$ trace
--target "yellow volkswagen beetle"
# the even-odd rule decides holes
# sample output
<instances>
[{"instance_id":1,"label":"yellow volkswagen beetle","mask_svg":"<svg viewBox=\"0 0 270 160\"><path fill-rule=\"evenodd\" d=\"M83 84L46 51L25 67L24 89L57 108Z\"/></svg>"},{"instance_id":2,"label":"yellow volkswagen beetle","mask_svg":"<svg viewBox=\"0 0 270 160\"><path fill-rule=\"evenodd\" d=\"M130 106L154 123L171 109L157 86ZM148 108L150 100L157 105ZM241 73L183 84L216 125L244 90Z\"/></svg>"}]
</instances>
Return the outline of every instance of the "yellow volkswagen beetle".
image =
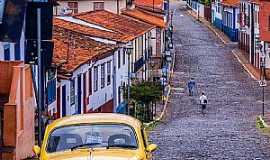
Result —
<instances>
[{"instance_id":1,"label":"yellow volkswagen beetle","mask_svg":"<svg viewBox=\"0 0 270 160\"><path fill-rule=\"evenodd\" d=\"M93 114L89 114L77 115L63 118L55 121L51 124L47 126L44 137L42 147L34 146L34 153L42 160L152 160L152 152L157 149L157 145L153 144L148 144L148 140L146 134L140 121L132 117L120 114L108 113L97 113Z\"/></svg>"}]
</instances>

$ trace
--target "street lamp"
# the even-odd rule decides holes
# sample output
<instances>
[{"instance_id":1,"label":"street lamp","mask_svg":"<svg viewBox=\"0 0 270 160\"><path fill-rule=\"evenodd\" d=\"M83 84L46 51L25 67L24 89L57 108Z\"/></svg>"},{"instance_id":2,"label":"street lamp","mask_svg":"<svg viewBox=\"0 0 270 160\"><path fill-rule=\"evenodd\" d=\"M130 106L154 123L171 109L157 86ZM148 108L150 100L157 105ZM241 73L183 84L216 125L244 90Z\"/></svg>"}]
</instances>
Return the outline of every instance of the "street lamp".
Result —
<instances>
[{"instance_id":1,"label":"street lamp","mask_svg":"<svg viewBox=\"0 0 270 160\"><path fill-rule=\"evenodd\" d=\"M133 50L133 46L132 44L128 44L128 45L124 47L125 52L128 56L128 88L127 103L127 111L129 116L130 114L129 106L130 94L130 73L131 75L130 66L131 66L130 61L130 55L131 55Z\"/></svg>"},{"instance_id":2,"label":"street lamp","mask_svg":"<svg viewBox=\"0 0 270 160\"><path fill-rule=\"evenodd\" d=\"M263 44L262 45L261 43L259 47L262 54L261 58L260 67L261 72L260 79L260 85L262 88L262 114L264 117L265 103L265 91L264 87L265 88L267 84L266 85L265 74L265 62L266 58L265 57L265 53L263 49Z\"/></svg>"},{"instance_id":3,"label":"street lamp","mask_svg":"<svg viewBox=\"0 0 270 160\"><path fill-rule=\"evenodd\" d=\"M152 58L150 61L151 71L151 78L152 80L150 81L154 81L154 72L155 62Z\"/></svg>"}]
</instances>

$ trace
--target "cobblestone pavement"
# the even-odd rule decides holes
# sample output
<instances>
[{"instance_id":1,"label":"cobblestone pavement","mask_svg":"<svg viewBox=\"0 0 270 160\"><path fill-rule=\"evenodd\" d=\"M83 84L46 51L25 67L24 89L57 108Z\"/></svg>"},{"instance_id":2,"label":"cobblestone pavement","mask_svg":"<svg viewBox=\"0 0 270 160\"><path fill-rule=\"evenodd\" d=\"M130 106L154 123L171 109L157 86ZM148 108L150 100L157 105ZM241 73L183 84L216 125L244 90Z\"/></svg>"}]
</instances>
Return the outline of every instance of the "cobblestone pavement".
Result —
<instances>
[{"instance_id":1,"label":"cobblestone pavement","mask_svg":"<svg viewBox=\"0 0 270 160\"><path fill-rule=\"evenodd\" d=\"M159 149L155 153L155 159L160 160L178 160L182 159L199 160L225 159L242 160L250 160L257 159L270 160L270 143L268 138L260 133L256 126L255 122L256 116L261 113L261 89L256 81L250 78L238 62L233 56L231 52L233 46L226 46L211 32L205 27L198 22L187 15L184 8L179 7L184 3L175 3L171 6L178 9L174 13L174 39L176 50L176 59L175 72L172 82L173 91L166 115L166 119L158 125L156 129L150 133L150 139L159 145ZM192 97L187 96L185 85L190 76L195 78L198 84L198 92L205 91L209 99L209 103L207 107L207 112L204 117L200 112L198 102L198 96ZM269 91L269 87L266 90L266 97L270 96Z\"/></svg>"}]
</instances>

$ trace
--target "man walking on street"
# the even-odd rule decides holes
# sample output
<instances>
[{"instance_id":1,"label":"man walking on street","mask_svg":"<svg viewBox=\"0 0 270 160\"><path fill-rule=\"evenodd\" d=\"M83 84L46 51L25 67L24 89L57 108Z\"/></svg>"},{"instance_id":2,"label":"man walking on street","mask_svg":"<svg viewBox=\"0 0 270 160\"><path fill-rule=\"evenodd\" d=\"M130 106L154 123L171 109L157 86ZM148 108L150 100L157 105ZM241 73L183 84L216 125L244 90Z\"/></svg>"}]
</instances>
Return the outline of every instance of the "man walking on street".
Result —
<instances>
[{"instance_id":1,"label":"man walking on street","mask_svg":"<svg viewBox=\"0 0 270 160\"><path fill-rule=\"evenodd\" d=\"M202 94L199 99L200 99L200 103L202 111L202 114L206 113L203 111L207 108L206 107L208 101L206 96L204 92L202 92Z\"/></svg>"},{"instance_id":2,"label":"man walking on street","mask_svg":"<svg viewBox=\"0 0 270 160\"><path fill-rule=\"evenodd\" d=\"M194 79L195 78L191 78L188 83L187 85L189 92L189 96L193 96L194 95L193 92L194 94L194 90L196 87L196 83Z\"/></svg>"}]
</instances>

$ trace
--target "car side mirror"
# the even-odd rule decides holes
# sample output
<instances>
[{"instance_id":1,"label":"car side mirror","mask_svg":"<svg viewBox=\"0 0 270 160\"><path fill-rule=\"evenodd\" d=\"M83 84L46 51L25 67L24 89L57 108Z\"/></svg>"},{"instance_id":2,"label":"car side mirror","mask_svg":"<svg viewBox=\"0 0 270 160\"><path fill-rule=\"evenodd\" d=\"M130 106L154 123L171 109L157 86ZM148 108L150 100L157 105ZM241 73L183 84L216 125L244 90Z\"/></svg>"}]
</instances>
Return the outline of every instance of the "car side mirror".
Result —
<instances>
[{"instance_id":1,"label":"car side mirror","mask_svg":"<svg viewBox=\"0 0 270 160\"><path fill-rule=\"evenodd\" d=\"M38 156L40 155L40 150L41 150L39 146L35 145L33 148L33 151L37 157Z\"/></svg>"},{"instance_id":2,"label":"car side mirror","mask_svg":"<svg viewBox=\"0 0 270 160\"><path fill-rule=\"evenodd\" d=\"M159 147L155 144L151 144L147 146L146 151L149 152L153 152Z\"/></svg>"}]
</instances>

